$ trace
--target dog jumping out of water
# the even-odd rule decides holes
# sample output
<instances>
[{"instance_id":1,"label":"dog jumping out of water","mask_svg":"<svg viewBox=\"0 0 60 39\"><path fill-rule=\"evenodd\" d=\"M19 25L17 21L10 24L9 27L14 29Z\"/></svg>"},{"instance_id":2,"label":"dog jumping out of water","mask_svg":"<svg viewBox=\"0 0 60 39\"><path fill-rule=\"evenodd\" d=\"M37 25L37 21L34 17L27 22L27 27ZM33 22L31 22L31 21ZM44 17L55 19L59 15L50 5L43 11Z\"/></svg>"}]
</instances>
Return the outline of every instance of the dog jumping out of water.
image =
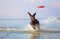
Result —
<instances>
[{"instance_id":1,"label":"dog jumping out of water","mask_svg":"<svg viewBox=\"0 0 60 39\"><path fill-rule=\"evenodd\" d=\"M32 16L30 12L28 12L28 13L30 17L30 24L32 28L36 31L39 31L40 29L39 22L35 17L36 13L35 12Z\"/></svg>"}]
</instances>

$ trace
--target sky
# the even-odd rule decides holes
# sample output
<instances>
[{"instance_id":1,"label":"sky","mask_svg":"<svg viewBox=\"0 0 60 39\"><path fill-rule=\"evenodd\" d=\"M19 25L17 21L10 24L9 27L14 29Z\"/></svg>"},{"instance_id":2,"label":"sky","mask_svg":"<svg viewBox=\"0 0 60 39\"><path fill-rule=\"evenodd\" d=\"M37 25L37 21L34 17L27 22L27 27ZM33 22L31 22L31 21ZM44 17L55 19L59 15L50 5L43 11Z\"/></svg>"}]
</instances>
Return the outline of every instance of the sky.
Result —
<instances>
[{"instance_id":1,"label":"sky","mask_svg":"<svg viewBox=\"0 0 60 39\"><path fill-rule=\"evenodd\" d=\"M30 12L32 14L36 12L36 17L39 18L48 18L54 16L58 18L60 18L60 10L59 12L60 8L60 0L0 0L0 19L20 19L29 18L28 13L26 12ZM36 6L40 6L41 5L45 6L45 8L36 8Z\"/></svg>"}]
</instances>

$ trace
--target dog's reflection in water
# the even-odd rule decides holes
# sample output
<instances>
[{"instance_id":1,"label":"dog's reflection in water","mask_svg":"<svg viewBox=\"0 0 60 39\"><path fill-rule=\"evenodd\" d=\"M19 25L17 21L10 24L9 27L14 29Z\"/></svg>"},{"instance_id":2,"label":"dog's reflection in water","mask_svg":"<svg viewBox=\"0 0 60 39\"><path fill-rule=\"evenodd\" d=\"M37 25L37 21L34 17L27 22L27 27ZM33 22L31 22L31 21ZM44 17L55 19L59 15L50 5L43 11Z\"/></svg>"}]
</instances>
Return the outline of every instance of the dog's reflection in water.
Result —
<instances>
[{"instance_id":1,"label":"dog's reflection in water","mask_svg":"<svg viewBox=\"0 0 60 39\"><path fill-rule=\"evenodd\" d=\"M31 34L30 39L40 39L40 34L36 33L37 34Z\"/></svg>"}]
</instances>

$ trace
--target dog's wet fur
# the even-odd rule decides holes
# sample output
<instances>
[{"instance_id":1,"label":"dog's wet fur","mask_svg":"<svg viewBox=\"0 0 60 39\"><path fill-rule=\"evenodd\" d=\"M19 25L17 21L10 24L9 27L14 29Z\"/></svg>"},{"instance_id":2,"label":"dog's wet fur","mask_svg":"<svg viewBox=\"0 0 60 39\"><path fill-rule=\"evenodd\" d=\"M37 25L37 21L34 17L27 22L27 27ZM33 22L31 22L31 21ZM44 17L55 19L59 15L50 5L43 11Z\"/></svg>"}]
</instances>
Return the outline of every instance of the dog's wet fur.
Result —
<instances>
[{"instance_id":1,"label":"dog's wet fur","mask_svg":"<svg viewBox=\"0 0 60 39\"><path fill-rule=\"evenodd\" d=\"M30 24L34 30L36 30L36 26L40 29L39 25L39 21L35 18L36 13L35 12L32 16L30 12L28 12L28 13L30 17L30 21L31 19Z\"/></svg>"}]
</instances>

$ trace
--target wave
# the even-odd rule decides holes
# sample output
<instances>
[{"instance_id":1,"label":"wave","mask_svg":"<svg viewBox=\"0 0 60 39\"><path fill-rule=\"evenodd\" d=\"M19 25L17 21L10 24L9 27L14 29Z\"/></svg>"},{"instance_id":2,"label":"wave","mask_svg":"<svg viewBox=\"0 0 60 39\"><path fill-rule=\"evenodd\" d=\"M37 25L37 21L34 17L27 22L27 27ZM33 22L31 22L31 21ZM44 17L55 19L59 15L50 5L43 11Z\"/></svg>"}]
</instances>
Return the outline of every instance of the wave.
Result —
<instances>
[{"instance_id":1,"label":"wave","mask_svg":"<svg viewBox=\"0 0 60 39\"><path fill-rule=\"evenodd\" d=\"M0 27L0 32L5 32L3 31L8 32L26 32L24 33L28 32L32 32L30 33L34 32L37 33L35 31L31 31L30 29L30 31L25 29L26 28L20 28L14 27L16 28L12 27L8 27L10 28L4 27ZM55 32L53 33L57 32L60 33L60 31L58 30L43 30L39 29L41 30L37 32Z\"/></svg>"},{"instance_id":2,"label":"wave","mask_svg":"<svg viewBox=\"0 0 60 39\"><path fill-rule=\"evenodd\" d=\"M44 24L55 23L56 23L60 24L60 20L54 16L51 17L42 21Z\"/></svg>"}]
</instances>

